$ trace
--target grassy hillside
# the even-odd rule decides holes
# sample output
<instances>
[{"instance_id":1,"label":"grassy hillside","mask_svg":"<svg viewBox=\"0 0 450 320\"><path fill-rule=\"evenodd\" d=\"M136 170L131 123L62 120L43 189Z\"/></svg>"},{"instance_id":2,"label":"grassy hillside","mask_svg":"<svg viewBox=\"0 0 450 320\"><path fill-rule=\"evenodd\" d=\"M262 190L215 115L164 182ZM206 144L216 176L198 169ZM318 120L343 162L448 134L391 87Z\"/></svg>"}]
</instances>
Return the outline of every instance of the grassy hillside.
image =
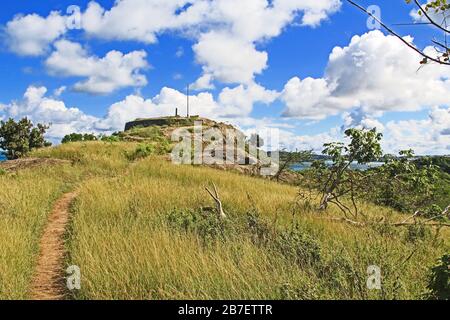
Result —
<instances>
[{"instance_id":1,"label":"grassy hillside","mask_svg":"<svg viewBox=\"0 0 450 320\"><path fill-rule=\"evenodd\" d=\"M266 180L202 167L176 166L157 155L138 160L129 157L139 146L133 142L114 143L90 142L69 144L37 151L32 157L69 160L62 164L26 169L0 176L2 187L0 191L0 298L27 298L29 281L33 271L39 237L52 203L65 191L78 187L81 192L72 208L72 219L67 238L68 253L67 265L79 265L82 275L82 289L71 296L75 299L307 299L401 299L421 298L426 289L429 271L439 257L450 249L448 233L442 233L437 239L427 233L421 234L407 228L377 227L356 227L327 219L340 213L331 207L321 215L297 200L298 188ZM204 189L213 183L217 185L228 218L220 221L211 209L215 204ZM384 216L399 221L404 217L389 209L362 203L363 212L374 219ZM382 290L369 291L366 286L368 265L378 265L382 272Z\"/></svg>"}]
</instances>

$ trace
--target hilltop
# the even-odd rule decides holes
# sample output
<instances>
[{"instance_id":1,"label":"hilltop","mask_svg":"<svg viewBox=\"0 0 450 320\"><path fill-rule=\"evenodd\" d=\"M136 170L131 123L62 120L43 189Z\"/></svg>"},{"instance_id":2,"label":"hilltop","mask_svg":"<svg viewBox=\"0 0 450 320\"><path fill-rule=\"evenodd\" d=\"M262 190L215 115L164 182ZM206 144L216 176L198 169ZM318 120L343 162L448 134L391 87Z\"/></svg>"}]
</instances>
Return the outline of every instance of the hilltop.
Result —
<instances>
[{"instance_id":1,"label":"hilltop","mask_svg":"<svg viewBox=\"0 0 450 320\"><path fill-rule=\"evenodd\" d=\"M133 121L126 123L124 131L128 131L136 127L175 127L190 127L194 126L195 122L202 122L204 126L211 127L219 125L225 125L225 124L210 119L197 116L184 117L178 116L166 116L168 117L145 118L139 118ZM233 127L230 125L226 125L226 126Z\"/></svg>"},{"instance_id":2,"label":"hilltop","mask_svg":"<svg viewBox=\"0 0 450 320\"><path fill-rule=\"evenodd\" d=\"M215 121L210 119L197 116L192 116L188 118L176 116L173 117L169 117L147 118L139 119L126 123L124 131L119 133L120 136L128 141L135 141L140 139L138 138L150 139L154 136L150 133L160 132L165 138L170 139L174 130L183 128L192 132L196 123L201 123L204 131L213 128L220 129L224 134L226 129L238 131L235 127L230 124Z\"/></svg>"}]
</instances>

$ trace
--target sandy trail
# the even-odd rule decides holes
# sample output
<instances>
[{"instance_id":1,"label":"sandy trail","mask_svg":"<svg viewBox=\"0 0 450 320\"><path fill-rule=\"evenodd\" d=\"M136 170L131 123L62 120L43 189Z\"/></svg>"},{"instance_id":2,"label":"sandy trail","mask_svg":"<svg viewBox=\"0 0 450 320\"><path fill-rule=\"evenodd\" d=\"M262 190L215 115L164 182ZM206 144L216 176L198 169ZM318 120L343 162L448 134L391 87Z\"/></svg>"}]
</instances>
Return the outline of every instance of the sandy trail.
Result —
<instances>
[{"instance_id":1,"label":"sandy trail","mask_svg":"<svg viewBox=\"0 0 450 320\"><path fill-rule=\"evenodd\" d=\"M64 273L64 262L65 254L64 237L67 225L69 221L70 209L71 204L77 196L77 192L71 192L63 195L55 204L51 213L40 242L40 252L34 276L32 280L31 287L30 298L34 300L57 300L64 299L65 288Z\"/></svg>"}]
</instances>

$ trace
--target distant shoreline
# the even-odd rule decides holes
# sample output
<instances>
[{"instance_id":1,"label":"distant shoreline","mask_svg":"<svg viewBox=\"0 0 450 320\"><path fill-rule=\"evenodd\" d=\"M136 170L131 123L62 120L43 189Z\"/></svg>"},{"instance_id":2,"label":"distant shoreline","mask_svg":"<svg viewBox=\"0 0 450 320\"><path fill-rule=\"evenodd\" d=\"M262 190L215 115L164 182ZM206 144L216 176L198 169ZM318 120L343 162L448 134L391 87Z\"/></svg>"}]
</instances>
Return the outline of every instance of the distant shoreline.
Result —
<instances>
[{"instance_id":1,"label":"distant shoreline","mask_svg":"<svg viewBox=\"0 0 450 320\"><path fill-rule=\"evenodd\" d=\"M367 164L363 164L353 163L350 166L351 169L360 170L367 170L371 168L374 168L379 167L385 164L384 162L371 162ZM311 167L312 163L313 162L306 162L302 163L299 163L293 164L290 168L295 171L302 171L307 169ZM333 161L329 160L324 162L326 163L326 164L330 166L331 166Z\"/></svg>"}]
</instances>

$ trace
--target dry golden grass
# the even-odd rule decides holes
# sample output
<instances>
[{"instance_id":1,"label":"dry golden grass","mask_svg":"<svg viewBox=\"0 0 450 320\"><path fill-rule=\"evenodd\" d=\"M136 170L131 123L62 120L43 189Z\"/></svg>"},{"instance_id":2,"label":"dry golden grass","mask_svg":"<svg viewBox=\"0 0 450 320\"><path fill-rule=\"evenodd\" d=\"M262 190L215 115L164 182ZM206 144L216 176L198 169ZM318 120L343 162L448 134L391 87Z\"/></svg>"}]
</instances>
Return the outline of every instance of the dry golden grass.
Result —
<instances>
[{"instance_id":1,"label":"dry golden grass","mask_svg":"<svg viewBox=\"0 0 450 320\"><path fill-rule=\"evenodd\" d=\"M325 213L309 212L306 207L296 204L297 188L247 176L202 167L176 166L160 158L149 158L135 162L128 161L124 152L135 150L136 144L95 142L70 144L38 151L32 156L69 160L71 164L26 170L0 177L0 181L6 188L0 189L0 243L7 243L0 248L0 298L26 298L37 257L39 239L54 201L64 192L78 185L80 193L75 202L68 234L66 265L79 265L82 275L81 290L73 293L73 298L80 299L376 299L404 299L419 298L425 290L429 268L441 254L449 249L447 233L443 236L447 244L434 241L430 238L415 242L406 240L406 229L379 228L356 228L347 224L330 221L325 218L341 214L333 206ZM200 208L215 205L204 188L212 183L216 184L231 225L235 224L224 238L207 239L196 229L182 229L170 223L168 217L175 212L187 212L196 217L202 215ZM286 242L287 251L299 249L291 244L300 244L302 250L320 254L320 259L313 263L293 259L276 244L253 239L256 235L242 229L249 213L258 212L262 221L275 234L289 234L296 224L302 242ZM378 265L382 269L383 285L381 291L369 291L366 287L368 265ZM362 203L361 208L366 215L373 217L388 216L392 219L400 219L400 215L388 209ZM16 218L9 213L21 213Z\"/></svg>"},{"instance_id":2,"label":"dry golden grass","mask_svg":"<svg viewBox=\"0 0 450 320\"><path fill-rule=\"evenodd\" d=\"M81 291L75 294L75 298L92 299L279 299L287 298L362 299L420 298L425 289L428 270L445 247L433 248L429 242L411 243L404 240L404 234L398 230L377 231L328 221L293 206L298 189L265 180L207 168L173 165L158 158L149 158L130 167L127 175L120 179L99 178L86 183L77 201L70 240L70 262L82 268L83 282ZM231 216L243 215L256 208L268 222L276 221L280 228L289 228L295 211L295 219L303 231L320 243L322 263L315 267L297 265L278 252L256 244L243 237L222 241L214 241L205 246L196 232L181 232L164 223L164 217L174 209L196 209L214 204L203 188L213 182L217 185L226 212ZM368 265L379 265L384 272L383 291L368 291L365 285ZM365 204L362 209L368 214L380 215L379 208ZM338 215L332 207L327 214ZM416 253L408 260L412 252Z\"/></svg>"},{"instance_id":3,"label":"dry golden grass","mask_svg":"<svg viewBox=\"0 0 450 320\"><path fill-rule=\"evenodd\" d=\"M76 175L71 168L65 165L59 165L54 167L46 167L20 171L14 174L0 176L0 233L0 299L21 299L27 297L30 281L33 273L38 252L38 243L49 212L57 198L70 187Z\"/></svg>"},{"instance_id":4,"label":"dry golden grass","mask_svg":"<svg viewBox=\"0 0 450 320\"><path fill-rule=\"evenodd\" d=\"M60 164L49 161L48 163L27 169L25 165L23 169L0 175L0 248L0 299L24 299L29 298L31 279L35 271L39 250L39 241L53 205L62 194L71 190L80 182L90 177L100 175L115 176L128 165L122 155L125 148L134 148L131 144L127 146L104 144L75 144L52 148L41 149L35 152L31 157L53 158L58 159L69 160L73 163Z\"/></svg>"}]
</instances>

